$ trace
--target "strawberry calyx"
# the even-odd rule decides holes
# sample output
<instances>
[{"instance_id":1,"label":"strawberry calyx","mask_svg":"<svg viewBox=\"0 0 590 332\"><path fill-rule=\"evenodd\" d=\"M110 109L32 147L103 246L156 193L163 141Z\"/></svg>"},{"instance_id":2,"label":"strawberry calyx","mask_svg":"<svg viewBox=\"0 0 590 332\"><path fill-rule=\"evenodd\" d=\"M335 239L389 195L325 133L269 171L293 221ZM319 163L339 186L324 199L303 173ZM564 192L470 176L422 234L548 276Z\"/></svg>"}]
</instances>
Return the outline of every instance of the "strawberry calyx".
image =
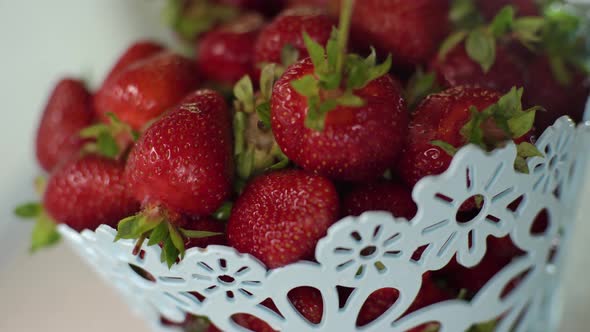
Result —
<instances>
[{"instance_id":1,"label":"strawberry calyx","mask_svg":"<svg viewBox=\"0 0 590 332\"><path fill-rule=\"evenodd\" d=\"M327 114L339 106L352 107L362 107L366 102L353 92L363 88L372 81L386 74L390 69L393 61L390 54L383 63L378 64L375 50L366 58L353 54L347 54L347 47L352 11L354 0L344 0L341 13L339 28L334 28L325 47L315 41L303 30L304 41L314 67L314 72L291 82L294 89L301 95L307 98L308 110L305 124L308 128L318 131L323 131Z\"/></svg>"},{"instance_id":2,"label":"strawberry calyx","mask_svg":"<svg viewBox=\"0 0 590 332\"><path fill-rule=\"evenodd\" d=\"M404 98L410 110L414 110L423 99L429 95L435 93L440 92L443 88L437 83L436 73L432 72L425 72L422 67L418 67L415 72L410 78L407 83L404 92Z\"/></svg>"},{"instance_id":3,"label":"strawberry calyx","mask_svg":"<svg viewBox=\"0 0 590 332\"><path fill-rule=\"evenodd\" d=\"M497 42L507 39L515 39L529 49L534 49L536 44L541 41L541 34L546 22L543 17L516 17L516 11L513 6L506 6L501 9L489 24L483 24L483 19L477 19L477 15L473 13L475 6L464 1L454 1L451 11L451 18L459 29L449 36L441 45L438 55L439 59L444 60L447 54L461 43L465 41L465 48L469 57L480 65L483 71L487 73L495 63Z\"/></svg>"},{"instance_id":4,"label":"strawberry calyx","mask_svg":"<svg viewBox=\"0 0 590 332\"><path fill-rule=\"evenodd\" d=\"M271 129L270 118L270 101L274 84L281 73L279 66L272 64L268 64L262 69L260 83L260 92L255 95L252 81L248 75L244 77L234 86L234 107L236 111L233 121L234 135L234 153L236 160L238 177L243 180L247 180L252 176L265 171L286 168L290 162L281 150L275 140Z\"/></svg>"},{"instance_id":5,"label":"strawberry calyx","mask_svg":"<svg viewBox=\"0 0 590 332\"><path fill-rule=\"evenodd\" d=\"M507 140L517 139L522 137L532 130L535 118L536 111L543 109L537 105L523 111L522 102L521 102L524 89L513 87L508 93L503 96L494 104L481 111L472 105L469 109L470 113L470 120L461 128L460 133L463 139L466 144L473 144L487 151L492 151L493 149L505 146ZM543 155L533 144L526 142L518 143L517 150L517 155L514 166L516 170L522 173L530 173L525 159L536 156L543 157ZM435 140L430 143L440 148L451 156L455 155L459 148L447 142L439 140Z\"/></svg>"},{"instance_id":6,"label":"strawberry calyx","mask_svg":"<svg viewBox=\"0 0 590 332\"><path fill-rule=\"evenodd\" d=\"M57 223L48 215L40 202L28 202L17 206L14 210L14 214L21 219L26 220L34 220L35 222L31 235L31 244L29 249L31 253L34 253L41 249L53 246L57 244L61 237L57 230ZM35 180L35 188L38 195L42 196L45 190L46 179L42 177L37 177Z\"/></svg>"},{"instance_id":7,"label":"strawberry calyx","mask_svg":"<svg viewBox=\"0 0 590 332\"><path fill-rule=\"evenodd\" d=\"M584 39L587 34L587 27L584 27L583 20L579 17L565 9L563 6L555 5L548 7L545 11L545 24L542 30L539 50L548 56L554 78L562 85L567 86L572 83L572 68L579 70L587 75L590 75L590 48Z\"/></svg>"},{"instance_id":8,"label":"strawberry calyx","mask_svg":"<svg viewBox=\"0 0 590 332\"><path fill-rule=\"evenodd\" d=\"M137 239L133 252L134 255L138 255L146 239L148 246L157 245L161 245L162 249L160 258L162 262L166 262L169 268L180 259L184 258L185 252L185 240L192 238L202 238L220 235L220 233L215 232L191 230L187 230L180 227L168 217L166 211L156 207L144 211L135 215L125 218L119 222L117 234L114 240L115 242L121 239Z\"/></svg>"},{"instance_id":9,"label":"strawberry calyx","mask_svg":"<svg viewBox=\"0 0 590 332\"><path fill-rule=\"evenodd\" d=\"M163 20L181 37L186 40L191 41L197 38L200 34L209 30L216 25L221 23L228 22L239 15L239 11L236 7L221 4L208 0L168 0L163 12Z\"/></svg>"},{"instance_id":10,"label":"strawberry calyx","mask_svg":"<svg viewBox=\"0 0 590 332\"><path fill-rule=\"evenodd\" d=\"M92 141L85 144L82 149L82 153L94 153L112 159L119 159L125 153L131 142L135 142L139 138L139 133L135 131L127 124L119 120L115 114L110 112L105 114L109 118L109 123L98 123L85 128L80 131L79 136L86 139L92 139Z\"/></svg>"}]
</instances>

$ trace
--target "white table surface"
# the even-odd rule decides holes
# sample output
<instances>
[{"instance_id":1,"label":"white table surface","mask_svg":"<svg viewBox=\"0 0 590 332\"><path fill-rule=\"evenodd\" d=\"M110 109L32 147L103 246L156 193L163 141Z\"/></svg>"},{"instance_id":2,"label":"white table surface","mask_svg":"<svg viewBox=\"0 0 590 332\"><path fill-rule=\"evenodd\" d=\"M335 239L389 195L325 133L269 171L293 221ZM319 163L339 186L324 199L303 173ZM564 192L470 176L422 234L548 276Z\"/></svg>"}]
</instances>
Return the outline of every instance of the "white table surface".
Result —
<instances>
[{"instance_id":1,"label":"white table surface","mask_svg":"<svg viewBox=\"0 0 590 332\"><path fill-rule=\"evenodd\" d=\"M37 170L32 153L32 139L39 113L53 80L66 73L82 74L92 85L98 83L115 57L130 41L142 37L151 36L163 40L171 40L171 36L158 25L159 2L155 0L60 0L42 1L0 0L0 98L3 118L0 122L0 221L0 332L36 331L61 332L149 331L147 326L131 312L112 289L102 281L65 245L31 256L27 254L28 235L31 225L16 221L11 215L12 208L18 203L34 198L30 183ZM582 204L566 278L566 301L562 332L590 331L590 284L587 277L590 273L590 260L587 253L590 249L590 223L586 217L590 212L590 205ZM582 202L590 200L590 181L588 181Z\"/></svg>"}]
</instances>

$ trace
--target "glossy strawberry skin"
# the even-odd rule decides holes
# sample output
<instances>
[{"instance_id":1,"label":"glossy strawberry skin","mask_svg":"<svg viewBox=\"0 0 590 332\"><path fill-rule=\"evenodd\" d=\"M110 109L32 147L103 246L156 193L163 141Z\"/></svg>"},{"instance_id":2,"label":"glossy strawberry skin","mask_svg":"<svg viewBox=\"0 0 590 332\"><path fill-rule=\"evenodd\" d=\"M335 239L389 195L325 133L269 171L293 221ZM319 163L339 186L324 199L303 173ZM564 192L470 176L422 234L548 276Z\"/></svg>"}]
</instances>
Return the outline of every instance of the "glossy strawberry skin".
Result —
<instances>
[{"instance_id":1,"label":"glossy strawberry skin","mask_svg":"<svg viewBox=\"0 0 590 332\"><path fill-rule=\"evenodd\" d=\"M146 207L160 206L169 211L196 216L205 216L214 212L230 194L233 170L232 153L232 142L229 111L223 98L219 93L209 90L199 90L187 96L178 107L154 123L137 142L130 154L125 172L134 196Z\"/></svg>"},{"instance_id":2,"label":"glossy strawberry skin","mask_svg":"<svg viewBox=\"0 0 590 332\"><path fill-rule=\"evenodd\" d=\"M470 117L469 107L474 106L480 111L497 102L501 96L499 93L487 89L467 87L455 87L437 94L430 95L417 108L410 123L408 137L398 165L398 173L408 186L412 187L424 176L440 174L446 170L450 164L452 157L441 149L430 143L435 140L442 140L456 147L464 146L466 142L460 133L461 128L467 123Z\"/></svg>"},{"instance_id":3,"label":"glossy strawberry skin","mask_svg":"<svg viewBox=\"0 0 590 332\"><path fill-rule=\"evenodd\" d=\"M459 44L442 59L436 55L430 65L431 69L437 74L437 78L441 86L448 88L458 86L477 86L494 90L499 92L506 93L513 87L524 87L525 84L524 79L525 74L524 67L519 61L518 57L514 55L509 51L501 46L496 49L496 59L494 64L488 72L484 72L480 65L469 57L465 49L465 44Z\"/></svg>"},{"instance_id":4,"label":"glossy strawberry skin","mask_svg":"<svg viewBox=\"0 0 590 332\"><path fill-rule=\"evenodd\" d=\"M136 42L129 47L125 51L119 58L105 79L105 82L109 82L131 65L139 61L150 57L163 51L164 51L164 47L156 42L146 40Z\"/></svg>"},{"instance_id":5,"label":"glossy strawberry skin","mask_svg":"<svg viewBox=\"0 0 590 332\"><path fill-rule=\"evenodd\" d=\"M255 15L248 15L237 20L231 23L217 28L204 34L199 41L197 48L197 63L200 73L204 75L207 79L226 84L232 85L247 74L254 78L255 73L254 56L254 44L258 35L259 30L263 23L262 17Z\"/></svg>"},{"instance_id":6,"label":"glossy strawberry skin","mask_svg":"<svg viewBox=\"0 0 590 332\"><path fill-rule=\"evenodd\" d=\"M201 238L189 238L185 239L185 249L197 247L200 248L205 248L210 245L226 245L227 243L225 232L225 226L223 222L213 219L209 217L202 217L200 218L195 218L192 220L188 221L184 229L188 230L203 231L219 233L222 234L209 237Z\"/></svg>"},{"instance_id":7,"label":"glossy strawberry skin","mask_svg":"<svg viewBox=\"0 0 590 332\"><path fill-rule=\"evenodd\" d=\"M125 166L120 162L93 155L88 155L80 158L72 159L56 168L49 178L43 200L43 204L46 211L56 222L65 224L78 231L85 229L95 230L99 225L104 224L115 226L119 220L136 212L140 206L136 200L131 196L123 175Z\"/></svg>"},{"instance_id":8,"label":"glossy strawberry skin","mask_svg":"<svg viewBox=\"0 0 590 332\"><path fill-rule=\"evenodd\" d=\"M513 6L516 11L517 16L540 16L540 11L538 6L534 0L477 0L476 2L479 9L483 16L488 20L492 20L500 10L504 7L509 5Z\"/></svg>"},{"instance_id":9,"label":"glossy strawberry skin","mask_svg":"<svg viewBox=\"0 0 590 332\"><path fill-rule=\"evenodd\" d=\"M379 183L362 184L353 189L343 197L341 204L342 206L342 216L357 216L367 211L385 211L390 212L393 216L405 218L409 220L413 218L417 211L417 207L412 198L411 191L404 186L400 184L392 182L383 182Z\"/></svg>"},{"instance_id":10,"label":"glossy strawberry skin","mask_svg":"<svg viewBox=\"0 0 590 332\"><path fill-rule=\"evenodd\" d=\"M358 182L378 178L390 167L394 164L401 149L408 124L408 114L399 83L388 75L383 76L371 82L365 87L354 93L365 100L365 107L339 107L327 114L324 131L316 131L305 127L305 120L308 108L306 98L297 93L292 86L291 82L305 75L313 73L314 67L309 57L291 66L275 85L271 103L271 124L277 142L285 154L298 165L309 171L313 171L333 179Z\"/></svg>"},{"instance_id":11,"label":"glossy strawberry skin","mask_svg":"<svg viewBox=\"0 0 590 332\"><path fill-rule=\"evenodd\" d=\"M181 101L184 96L195 89L199 83L199 79L196 73L196 66L191 60L175 54L164 52L134 63L126 68L111 81L107 81L95 95L94 104L96 111L102 118L106 120L106 113L112 112L122 121L130 125L136 130L140 130L150 121L156 118Z\"/></svg>"},{"instance_id":12,"label":"glossy strawberry skin","mask_svg":"<svg viewBox=\"0 0 590 332\"><path fill-rule=\"evenodd\" d=\"M298 170L289 170L272 173L258 177L249 183L233 207L227 228L229 244L241 252L252 254L259 259L270 268L275 268L289 264L305 258L313 254L315 246L318 240L325 235L329 226L335 222L338 216L338 199L336 191L332 183L323 177Z\"/></svg>"},{"instance_id":13,"label":"glossy strawberry skin","mask_svg":"<svg viewBox=\"0 0 590 332\"><path fill-rule=\"evenodd\" d=\"M394 65L398 67L405 67L425 63L431 58L438 49L440 43L450 31L450 24L448 19L449 7L449 0L365 0L357 1L352 18L352 37L354 41L367 46L374 46L379 52L381 56L391 53L393 57ZM342 0L338 1L341 6Z\"/></svg>"},{"instance_id":14,"label":"glossy strawberry skin","mask_svg":"<svg viewBox=\"0 0 590 332\"><path fill-rule=\"evenodd\" d=\"M45 171L50 171L57 165L75 155L79 152L85 142L79 135L80 130L92 124L93 120L93 114L91 101L91 97L81 81L66 78L61 80L54 88L45 107L37 132L36 143L36 156L39 163Z\"/></svg>"},{"instance_id":15,"label":"glossy strawberry skin","mask_svg":"<svg viewBox=\"0 0 590 332\"><path fill-rule=\"evenodd\" d=\"M261 31L256 42L255 49L255 64L268 63L281 63L281 52L286 45L292 45L299 53L299 60L308 57L309 55L305 46L302 32L305 31L314 40L324 46L329 39L333 26L337 23L322 11L312 10L308 8L298 8L285 11L265 27Z\"/></svg>"},{"instance_id":16,"label":"glossy strawberry skin","mask_svg":"<svg viewBox=\"0 0 590 332\"><path fill-rule=\"evenodd\" d=\"M537 112L536 120L535 124L540 132L552 124L560 117L564 115L569 115L574 121L578 122L582 120L587 98L590 94L590 81L581 73L574 70L571 83L568 85L561 85L554 77L547 57L543 56L535 58L528 68L527 79L527 84L524 95L528 105L540 105L547 110Z\"/></svg>"}]
</instances>

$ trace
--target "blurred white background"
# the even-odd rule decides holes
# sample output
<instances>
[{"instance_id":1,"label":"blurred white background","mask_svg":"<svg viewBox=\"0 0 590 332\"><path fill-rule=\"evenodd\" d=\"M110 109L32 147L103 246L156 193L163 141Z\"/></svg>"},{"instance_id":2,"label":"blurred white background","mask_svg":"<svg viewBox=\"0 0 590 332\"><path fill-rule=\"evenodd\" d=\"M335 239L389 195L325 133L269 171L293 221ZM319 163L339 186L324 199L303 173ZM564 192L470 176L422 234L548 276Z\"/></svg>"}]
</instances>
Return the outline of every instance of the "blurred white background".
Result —
<instances>
[{"instance_id":1,"label":"blurred white background","mask_svg":"<svg viewBox=\"0 0 590 332\"><path fill-rule=\"evenodd\" d=\"M30 200L34 197L31 182L38 169L35 163L32 144L39 114L54 81L66 74L81 76L94 86L100 81L113 61L131 41L144 37L170 42L174 38L162 27L159 13L161 0L64 0L36 1L0 0L0 106L5 117L0 122L0 217L0 331L94 332L115 331L138 332L147 330L147 325L133 315L116 293L95 275L65 246L43 252L31 257L27 254L28 236L31 225L16 220L12 215L12 209L17 203ZM590 324L590 284L586 281L590 271L590 260L587 253L590 249L590 224L584 217L590 213L590 206L582 204L566 278L566 301L562 332L587 331ZM590 182L587 182L581 202L590 200Z\"/></svg>"}]
</instances>

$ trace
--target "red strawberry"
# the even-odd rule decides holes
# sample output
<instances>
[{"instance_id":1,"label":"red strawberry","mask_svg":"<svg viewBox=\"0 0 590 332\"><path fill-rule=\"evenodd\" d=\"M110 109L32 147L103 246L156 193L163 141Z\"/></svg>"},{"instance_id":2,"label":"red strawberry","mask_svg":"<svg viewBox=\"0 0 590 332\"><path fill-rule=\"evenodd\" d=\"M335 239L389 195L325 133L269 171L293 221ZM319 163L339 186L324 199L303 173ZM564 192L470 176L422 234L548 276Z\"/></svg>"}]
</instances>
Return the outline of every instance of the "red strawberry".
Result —
<instances>
[{"instance_id":1,"label":"red strawberry","mask_svg":"<svg viewBox=\"0 0 590 332\"><path fill-rule=\"evenodd\" d=\"M185 248L192 248L196 247L201 248L205 248L210 245L226 245L227 241L225 235L225 226L223 222L215 220L211 218L208 217L196 218L193 220L188 222L186 229L196 231L203 231L217 233L222 234L209 237L199 238L189 238L185 239Z\"/></svg>"},{"instance_id":2,"label":"red strawberry","mask_svg":"<svg viewBox=\"0 0 590 332\"><path fill-rule=\"evenodd\" d=\"M80 130L90 125L93 120L93 113L91 105L91 97L81 81L70 79L62 79L55 87L48 100L40 123L38 128L36 140L36 156L40 164L46 171L50 171L59 163L78 153L84 143L83 139L79 135Z\"/></svg>"},{"instance_id":3,"label":"red strawberry","mask_svg":"<svg viewBox=\"0 0 590 332\"><path fill-rule=\"evenodd\" d=\"M43 199L43 204L46 211L56 222L65 224L78 231L85 229L95 230L101 223L113 226L122 218L137 211L139 206L136 200L131 196L123 175L124 171L124 165L116 161L93 155L89 155L84 157L71 160L56 169L49 179Z\"/></svg>"},{"instance_id":4,"label":"red strawberry","mask_svg":"<svg viewBox=\"0 0 590 332\"><path fill-rule=\"evenodd\" d=\"M150 121L156 118L170 108L177 104L184 96L197 87L199 81L194 64L188 59L172 53L164 52L134 63L124 70L112 80L106 82L95 95L94 105L97 112L104 120L106 113L112 112L122 121L130 125L136 130L140 130Z\"/></svg>"},{"instance_id":5,"label":"red strawberry","mask_svg":"<svg viewBox=\"0 0 590 332\"><path fill-rule=\"evenodd\" d=\"M393 59L397 66L409 66L427 62L438 49L440 43L450 31L450 26L448 18L449 10L449 0L364 0L357 1L352 18L352 38L360 44L376 47L382 56L390 53L394 55ZM342 0L336 1L341 4Z\"/></svg>"},{"instance_id":6,"label":"red strawberry","mask_svg":"<svg viewBox=\"0 0 590 332\"><path fill-rule=\"evenodd\" d=\"M378 318L390 308L399 298L399 291L391 288L383 288L370 295L361 308L357 321L357 326L363 326L368 324ZM450 299L450 295L438 288L432 280L429 275L424 275L423 282L420 291L416 298L405 314L408 314L433 304ZM408 332L415 332L422 331L428 324L414 328Z\"/></svg>"},{"instance_id":7,"label":"red strawberry","mask_svg":"<svg viewBox=\"0 0 590 332\"><path fill-rule=\"evenodd\" d=\"M284 0L270 0L272 1L264 0L217 0L215 1L221 4L230 5L242 8L242 9L258 11L266 15L270 16L274 15L280 11L284 5Z\"/></svg>"},{"instance_id":8,"label":"red strawberry","mask_svg":"<svg viewBox=\"0 0 590 332\"><path fill-rule=\"evenodd\" d=\"M524 87L524 69L515 56L502 46L498 45L496 51L496 57L493 66L485 73L481 65L468 56L463 42L449 52L442 58L436 55L430 65L432 69L437 75L439 83L444 87L452 87L466 85L477 86L498 91L504 93L508 92L513 87Z\"/></svg>"},{"instance_id":9,"label":"red strawberry","mask_svg":"<svg viewBox=\"0 0 590 332\"><path fill-rule=\"evenodd\" d=\"M288 8L303 7L308 7L325 8L329 8L331 4L331 0L288 0L287 5Z\"/></svg>"},{"instance_id":10,"label":"red strawberry","mask_svg":"<svg viewBox=\"0 0 590 332\"><path fill-rule=\"evenodd\" d=\"M294 307L303 315L303 317L313 324L319 324L321 321L323 313L323 301L320 293L317 289L309 287L299 287L290 291L288 295L289 298ZM239 325L252 331L261 332L275 332L267 323L251 315L245 314L238 314L233 317L235 322ZM221 331L213 325L210 325L208 332L217 332ZM276 308L273 306L267 306L272 310L276 312Z\"/></svg>"},{"instance_id":11,"label":"red strawberry","mask_svg":"<svg viewBox=\"0 0 590 332\"><path fill-rule=\"evenodd\" d=\"M412 198L410 190L400 184L389 182L384 182L380 183L375 183L359 185L350 192L346 194L342 201L342 215L346 216L350 215L357 216L367 211L387 211L398 217L403 217L409 220L413 218L417 211L417 207Z\"/></svg>"},{"instance_id":12,"label":"red strawberry","mask_svg":"<svg viewBox=\"0 0 590 332\"><path fill-rule=\"evenodd\" d=\"M551 125L560 117L564 115L568 115L578 122L582 120L587 98L590 94L590 82L584 74L576 70L572 70L573 75L570 83L561 83L554 78L548 56L539 56L527 67L528 73L526 91L525 97L530 105L542 105L547 111L537 113L536 127L541 131Z\"/></svg>"},{"instance_id":13,"label":"red strawberry","mask_svg":"<svg viewBox=\"0 0 590 332\"><path fill-rule=\"evenodd\" d=\"M233 171L232 154L232 143L229 111L223 98L219 93L209 90L201 90L188 95L178 107L153 124L144 134L136 144L130 154L125 171L132 193L142 204L144 212L120 222L118 238L139 238L139 245L153 229L149 244L157 244L167 238L156 231L160 226L165 234L169 228L173 243L164 243L164 247L173 245L178 250L175 254L171 246L166 258L170 265L175 262L178 254L183 254L185 248L179 244L181 236L192 237L190 230L176 229L185 225L187 221L179 215L206 216L214 212L230 195Z\"/></svg>"},{"instance_id":14,"label":"red strawberry","mask_svg":"<svg viewBox=\"0 0 590 332\"><path fill-rule=\"evenodd\" d=\"M139 61L150 57L165 50L164 47L157 43L150 41L138 41L130 46L120 57L115 64L105 79L105 82L112 80L129 66Z\"/></svg>"},{"instance_id":15,"label":"red strawberry","mask_svg":"<svg viewBox=\"0 0 590 332\"><path fill-rule=\"evenodd\" d=\"M253 76L255 74L254 67L254 46L259 30L263 23L262 17L255 14L246 15L231 23L219 27L203 35L198 44L197 51L197 63L199 70L208 79L226 84L232 85L245 75Z\"/></svg>"},{"instance_id":16,"label":"red strawberry","mask_svg":"<svg viewBox=\"0 0 590 332\"><path fill-rule=\"evenodd\" d=\"M261 31L255 45L255 64L268 63L282 63L281 56L285 47L289 45L293 47L298 51L299 59L305 58L309 55L304 43L302 32L305 31L314 40L321 44L325 44L330 37L335 21L321 11L304 8L298 8L285 11L277 17Z\"/></svg>"},{"instance_id":17,"label":"red strawberry","mask_svg":"<svg viewBox=\"0 0 590 332\"><path fill-rule=\"evenodd\" d=\"M523 111L520 104L522 90L514 89L504 96L494 91L481 88L469 87L455 87L439 93L431 95L420 104L413 115L406 144L398 166L398 172L408 186L414 186L423 176L440 174L448 168L452 158L449 149L454 150L471 142L487 150L500 146L508 139L516 137L516 142L520 143L517 138L524 137L532 130L532 122L527 122L524 127L528 128L528 132L505 132L499 128L509 127L506 122L500 123L493 115L498 112L503 114L502 122L506 116L515 119L532 110ZM434 141L444 141L448 146L444 149ZM466 206L467 211L472 206Z\"/></svg>"},{"instance_id":18,"label":"red strawberry","mask_svg":"<svg viewBox=\"0 0 590 332\"><path fill-rule=\"evenodd\" d=\"M227 229L229 244L238 250L242 252L251 254L259 259L270 268L275 268L295 262L311 255L318 240L325 235L329 226L336 221L338 214L338 199L336 191L332 183L323 177L298 170L288 170L262 175L249 183L242 194L234 205Z\"/></svg>"},{"instance_id":19,"label":"red strawberry","mask_svg":"<svg viewBox=\"0 0 590 332\"><path fill-rule=\"evenodd\" d=\"M486 19L489 20L493 19L500 10L504 7L510 5L514 7L518 16L539 16L540 14L539 8L535 0L476 0L478 8Z\"/></svg>"},{"instance_id":20,"label":"red strawberry","mask_svg":"<svg viewBox=\"0 0 590 332\"><path fill-rule=\"evenodd\" d=\"M314 73L314 65L310 59L305 59L291 66L275 85L272 97L272 127L277 142L285 154L293 161L305 169L339 180L361 181L379 178L386 169L393 165L399 154L408 124L408 115L405 103L401 96L401 87L391 76L385 75L371 81L353 93L365 101L365 106L353 107L338 106L327 114L323 131L307 128L306 119L309 115L308 100L293 87L292 82Z\"/></svg>"},{"instance_id":21,"label":"red strawberry","mask_svg":"<svg viewBox=\"0 0 590 332\"><path fill-rule=\"evenodd\" d=\"M463 289L468 291L468 296L472 296L477 293L480 289L486 285L489 280L501 270L510 262L511 258L501 257L491 254L487 254L479 264L472 268L466 268L462 266L454 260L453 260L444 268L435 274L443 278L448 282L448 286L452 289L459 290Z\"/></svg>"}]
</instances>

